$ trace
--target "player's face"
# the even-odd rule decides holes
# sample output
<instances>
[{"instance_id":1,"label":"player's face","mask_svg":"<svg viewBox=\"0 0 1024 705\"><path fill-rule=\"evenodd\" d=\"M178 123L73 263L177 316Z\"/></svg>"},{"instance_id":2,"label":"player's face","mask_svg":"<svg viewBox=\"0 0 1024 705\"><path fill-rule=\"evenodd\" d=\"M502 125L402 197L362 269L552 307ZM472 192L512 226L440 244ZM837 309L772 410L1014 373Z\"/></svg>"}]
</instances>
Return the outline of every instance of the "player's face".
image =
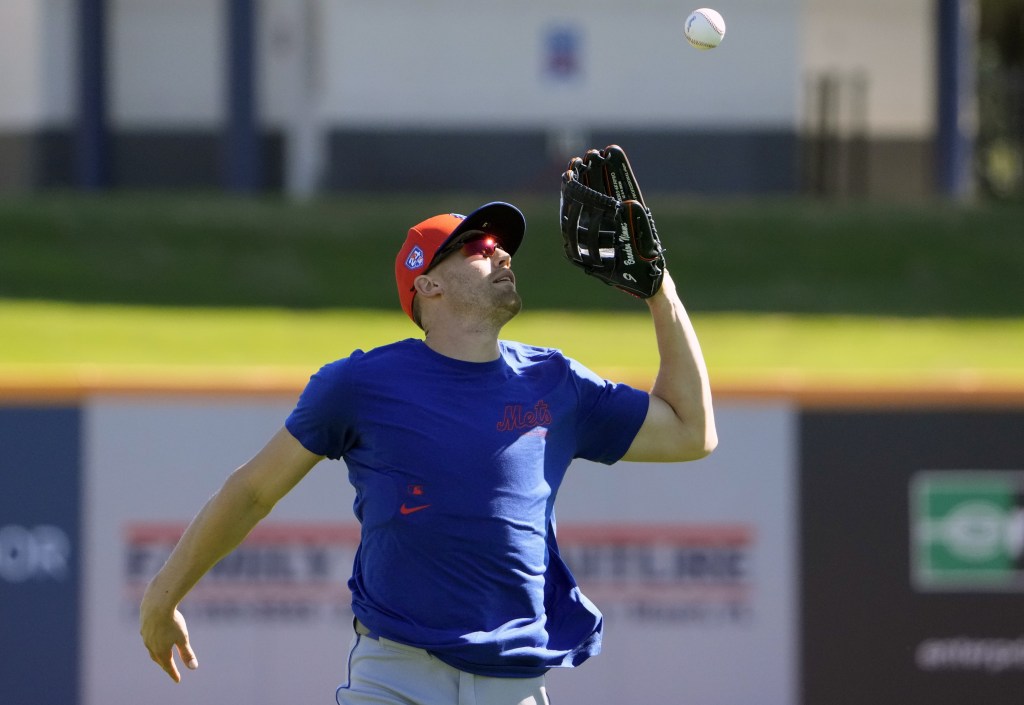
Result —
<instances>
[{"instance_id":1,"label":"player's face","mask_svg":"<svg viewBox=\"0 0 1024 705\"><path fill-rule=\"evenodd\" d=\"M511 269L511 256L503 249L497 237L484 233L478 233L465 242L460 249L444 259L437 267L446 284L445 294L448 304L468 316L483 317L503 325L521 310L522 300L516 288L515 276Z\"/></svg>"}]
</instances>

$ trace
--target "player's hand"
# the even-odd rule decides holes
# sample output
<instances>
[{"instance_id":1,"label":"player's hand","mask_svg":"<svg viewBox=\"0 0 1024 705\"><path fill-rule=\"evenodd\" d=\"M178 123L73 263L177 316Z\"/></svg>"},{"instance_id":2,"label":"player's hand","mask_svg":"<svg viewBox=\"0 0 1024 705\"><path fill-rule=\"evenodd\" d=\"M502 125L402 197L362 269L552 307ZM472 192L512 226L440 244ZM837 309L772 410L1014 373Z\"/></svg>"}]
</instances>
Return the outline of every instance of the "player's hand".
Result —
<instances>
[{"instance_id":1,"label":"player's hand","mask_svg":"<svg viewBox=\"0 0 1024 705\"><path fill-rule=\"evenodd\" d=\"M571 263L606 283L641 299L647 299L657 294L661 287L666 266L664 252L650 209L646 206L632 169L621 146L610 145L603 150L590 150L582 157L573 157L562 177L560 204L560 226L565 254Z\"/></svg>"},{"instance_id":2,"label":"player's hand","mask_svg":"<svg viewBox=\"0 0 1024 705\"><path fill-rule=\"evenodd\" d=\"M164 611L148 609L144 599L140 612L140 632L151 659L156 663L176 682L181 682L181 676L172 653L176 647L181 661L191 670L198 669L198 661L191 647L184 617L176 608L169 615Z\"/></svg>"}]
</instances>

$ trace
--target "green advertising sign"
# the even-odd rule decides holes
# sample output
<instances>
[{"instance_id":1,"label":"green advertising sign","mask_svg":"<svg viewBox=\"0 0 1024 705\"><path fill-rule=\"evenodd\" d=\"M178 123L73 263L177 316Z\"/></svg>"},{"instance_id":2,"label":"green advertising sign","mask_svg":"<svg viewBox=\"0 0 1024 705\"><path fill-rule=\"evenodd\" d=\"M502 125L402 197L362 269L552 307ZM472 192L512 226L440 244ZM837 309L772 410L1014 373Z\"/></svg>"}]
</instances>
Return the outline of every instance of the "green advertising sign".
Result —
<instances>
[{"instance_id":1,"label":"green advertising sign","mask_svg":"<svg viewBox=\"0 0 1024 705\"><path fill-rule=\"evenodd\" d=\"M922 591L971 592L978 591L1024 591L1024 472L964 471L921 471L911 479L911 571L915 587Z\"/></svg>"}]
</instances>

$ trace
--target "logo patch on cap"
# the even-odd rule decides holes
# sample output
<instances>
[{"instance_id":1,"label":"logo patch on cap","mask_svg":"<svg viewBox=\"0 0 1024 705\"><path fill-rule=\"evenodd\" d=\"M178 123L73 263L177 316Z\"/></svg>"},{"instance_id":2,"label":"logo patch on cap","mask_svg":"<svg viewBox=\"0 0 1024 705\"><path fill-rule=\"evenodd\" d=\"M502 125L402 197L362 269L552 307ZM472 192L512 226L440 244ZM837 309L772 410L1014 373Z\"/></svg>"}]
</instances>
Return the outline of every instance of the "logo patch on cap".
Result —
<instances>
[{"instance_id":1,"label":"logo patch on cap","mask_svg":"<svg viewBox=\"0 0 1024 705\"><path fill-rule=\"evenodd\" d=\"M425 257L423 250L418 246L414 246L410 252L405 262L406 269L415 270L420 268L424 265Z\"/></svg>"}]
</instances>

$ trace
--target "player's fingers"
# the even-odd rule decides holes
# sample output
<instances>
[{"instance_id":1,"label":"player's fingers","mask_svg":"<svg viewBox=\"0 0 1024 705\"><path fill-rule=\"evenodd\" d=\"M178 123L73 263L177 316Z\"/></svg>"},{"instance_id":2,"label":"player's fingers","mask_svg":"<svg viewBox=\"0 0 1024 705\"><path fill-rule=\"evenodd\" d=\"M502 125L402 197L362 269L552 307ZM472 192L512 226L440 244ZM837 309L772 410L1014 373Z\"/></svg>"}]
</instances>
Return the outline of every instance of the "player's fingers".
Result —
<instances>
[{"instance_id":1,"label":"player's fingers","mask_svg":"<svg viewBox=\"0 0 1024 705\"><path fill-rule=\"evenodd\" d=\"M194 670L198 668L198 661L190 644L188 629L182 614L176 609L173 614L173 619L179 632L174 643L183 662L190 670Z\"/></svg>"},{"instance_id":2,"label":"player's fingers","mask_svg":"<svg viewBox=\"0 0 1024 705\"><path fill-rule=\"evenodd\" d=\"M178 644L179 653L183 662L188 669L192 670L196 670L199 666L198 660L190 644L186 638L183 644Z\"/></svg>"},{"instance_id":3,"label":"player's fingers","mask_svg":"<svg viewBox=\"0 0 1024 705\"><path fill-rule=\"evenodd\" d=\"M172 652L168 651L166 655L162 657L150 651L150 658L158 665L177 683L181 683L181 676L174 662Z\"/></svg>"}]
</instances>

